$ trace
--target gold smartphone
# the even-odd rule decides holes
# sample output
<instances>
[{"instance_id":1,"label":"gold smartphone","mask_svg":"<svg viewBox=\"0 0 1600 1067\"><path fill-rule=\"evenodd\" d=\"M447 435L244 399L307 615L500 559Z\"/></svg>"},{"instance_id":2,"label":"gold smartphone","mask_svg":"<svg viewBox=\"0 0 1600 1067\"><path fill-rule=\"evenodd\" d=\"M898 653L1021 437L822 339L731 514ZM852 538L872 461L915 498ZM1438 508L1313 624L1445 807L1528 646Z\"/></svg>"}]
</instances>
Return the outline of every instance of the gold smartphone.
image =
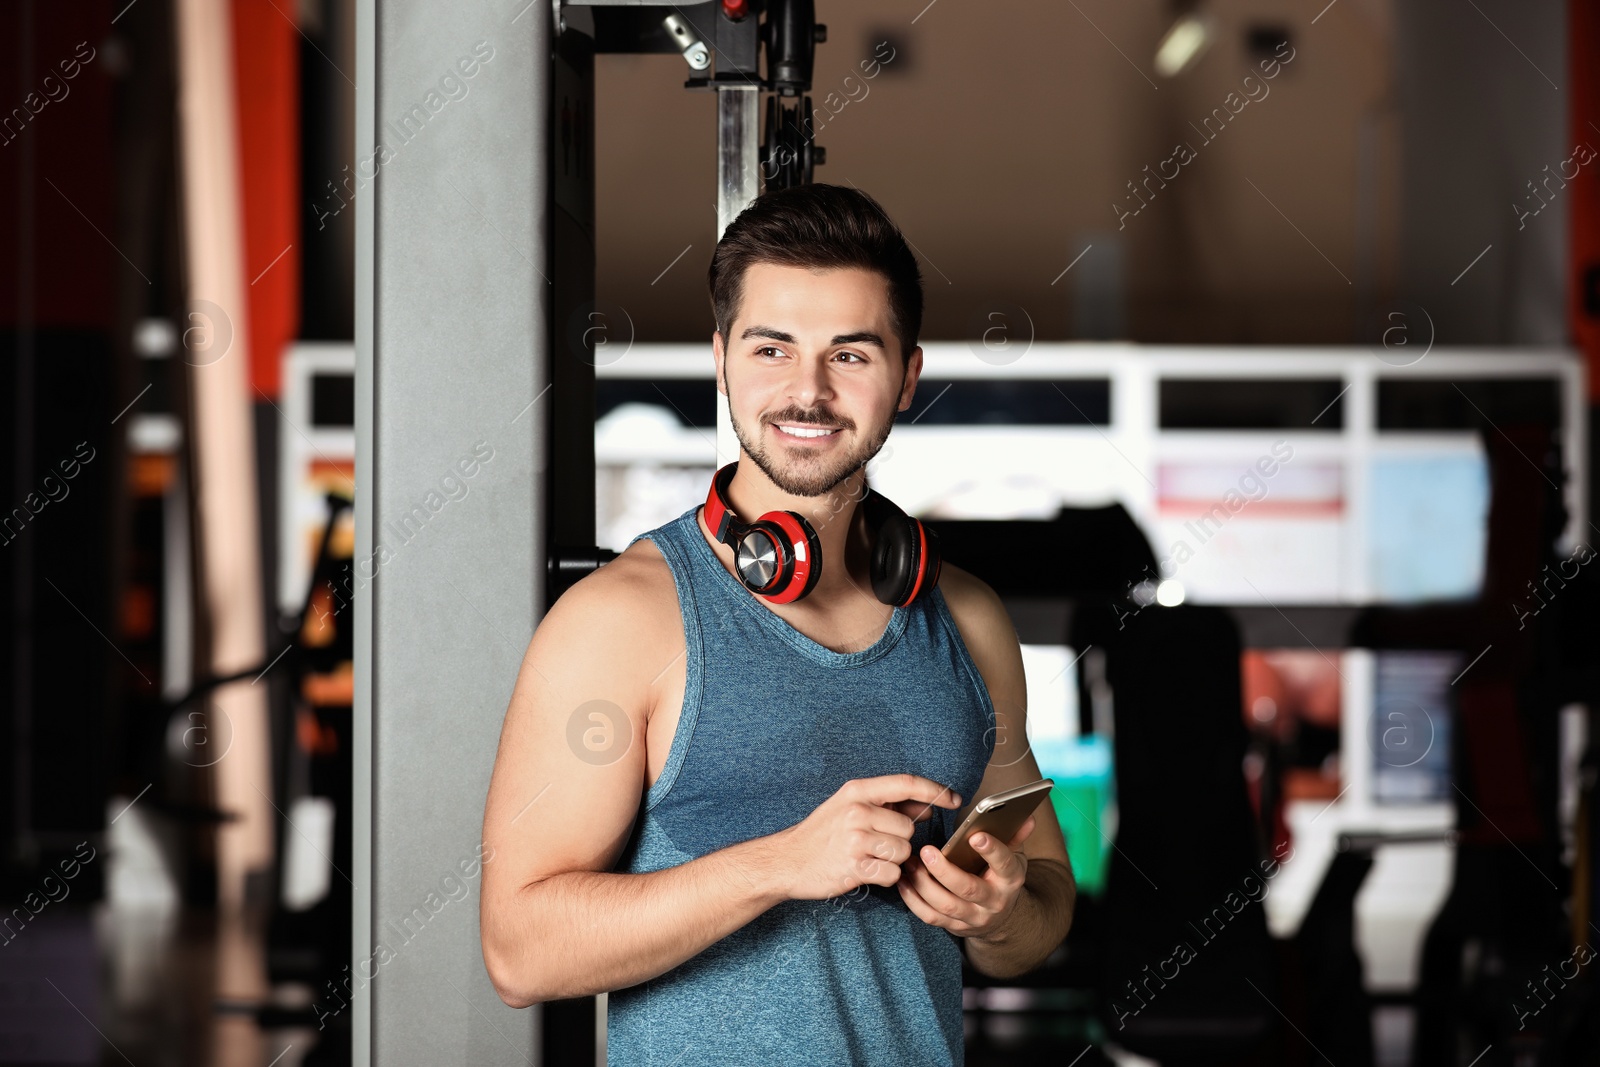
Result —
<instances>
[{"instance_id":1,"label":"gold smartphone","mask_svg":"<svg viewBox=\"0 0 1600 1067\"><path fill-rule=\"evenodd\" d=\"M943 848L942 855L967 873L979 874L988 863L969 843L970 836L980 831L1003 843L1009 843L1053 786L1053 779L1045 778L1036 782L990 795L978 801Z\"/></svg>"}]
</instances>

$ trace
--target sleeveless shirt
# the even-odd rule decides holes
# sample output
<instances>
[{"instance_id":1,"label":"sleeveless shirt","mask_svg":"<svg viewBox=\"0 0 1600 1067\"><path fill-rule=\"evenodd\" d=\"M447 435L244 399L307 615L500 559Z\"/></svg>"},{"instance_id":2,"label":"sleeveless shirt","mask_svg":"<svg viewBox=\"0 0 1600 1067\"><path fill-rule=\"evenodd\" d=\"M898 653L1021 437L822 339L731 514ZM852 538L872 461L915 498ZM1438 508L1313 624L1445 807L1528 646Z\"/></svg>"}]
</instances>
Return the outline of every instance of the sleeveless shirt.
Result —
<instances>
[{"instance_id":1,"label":"sleeveless shirt","mask_svg":"<svg viewBox=\"0 0 1600 1067\"><path fill-rule=\"evenodd\" d=\"M970 804L993 752L995 716L989 693L937 585L906 608L894 608L883 635L869 648L840 654L807 637L761 603L726 569L697 525L698 506L648 533L672 572L684 625L686 673L683 707L662 773L646 793L627 844L614 869L636 874L675 866L719 849L796 825L849 780L908 771L948 785ZM607 1056L612 1067L688 1067L692 1065L963 1065L961 953L957 937L910 912L894 886L868 885L828 900L786 900L669 971L608 995ZM931 819L917 822L910 846L942 845L954 831L956 811L933 806Z\"/></svg>"}]
</instances>

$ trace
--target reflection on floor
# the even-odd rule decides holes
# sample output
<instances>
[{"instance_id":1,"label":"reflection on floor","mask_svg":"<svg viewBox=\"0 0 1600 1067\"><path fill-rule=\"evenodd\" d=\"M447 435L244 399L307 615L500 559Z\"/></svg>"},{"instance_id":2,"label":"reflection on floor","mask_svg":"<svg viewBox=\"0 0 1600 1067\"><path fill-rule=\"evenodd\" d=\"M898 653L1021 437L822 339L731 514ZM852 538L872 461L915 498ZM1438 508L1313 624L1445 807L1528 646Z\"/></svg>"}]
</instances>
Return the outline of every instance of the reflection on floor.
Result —
<instances>
[{"instance_id":1,"label":"reflection on floor","mask_svg":"<svg viewBox=\"0 0 1600 1067\"><path fill-rule=\"evenodd\" d=\"M267 988L263 949L263 921L259 915L229 916L183 909L83 907L65 901L41 911L0 951L0 1064L94 1064L106 1067L301 1067L318 1042L315 1026L279 1026L288 1010L310 1004L309 988Z\"/></svg>"},{"instance_id":2,"label":"reflection on floor","mask_svg":"<svg viewBox=\"0 0 1600 1067\"><path fill-rule=\"evenodd\" d=\"M984 991L990 1010L965 1013L966 1067L1160 1067L1155 1061L1136 1056L1110 1042L1082 1006L1029 1011L1029 995L1044 992L1060 995L1060 991L991 988ZM1411 1007L1389 1005L1376 1008L1373 1013L1375 1067L1410 1067L1414 1015ZM1263 1058L1246 1060L1250 1064L1270 1062L1270 1053ZM969 1003L976 990L966 990Z\"/></svg>"},{"instance_id":3,"label":"reflection on floor","mask_svg":"<svg viewBox=\"0 0 1600 1067\"><path fill-rule=\"evenodd\" d=\"M70 1063L151 1067L313 1067L327 1055L316 1055L319 1032L294 1013L310 1004L312 991L303 985L268 988L264 957L264 921L258 914L234 916L185 909L82 907L66 902L45 908L0 950L0 1064ZM1097 1042L1102 1035L1083 1003L1034 1004L1030 995L1049 991L985 989L986 1011L966 1013L967 1067L1139 1067L1151 1063ZM1410 1062L1411 1009L1385 1005L1373 1013L1378 1067L1403 1067Z\"/></svg>"}]
</instances>

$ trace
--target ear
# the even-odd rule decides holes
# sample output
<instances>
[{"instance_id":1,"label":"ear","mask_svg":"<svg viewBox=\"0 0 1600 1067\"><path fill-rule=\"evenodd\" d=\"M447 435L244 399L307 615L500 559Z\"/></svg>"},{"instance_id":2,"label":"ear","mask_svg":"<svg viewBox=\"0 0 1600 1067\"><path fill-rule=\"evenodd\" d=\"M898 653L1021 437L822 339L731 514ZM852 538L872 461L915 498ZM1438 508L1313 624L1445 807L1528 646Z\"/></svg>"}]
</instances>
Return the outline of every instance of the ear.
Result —
<instances>
[{"instance_id":1,"label":"ear","mask_svg":"<svg viewBox=\"0 0 1600 1067\"><path fill-rule=\"evenodd\" d=\"M727 396L727 389L725 379L725 365L726 353L723 346L720 332L714 329L712 340L713 354L717 383L718 392L722 395Z\"/></svg>"},{"instance_id":2,"label":"ear","mask_svg":"<svg viewBox=\"0 0 1600 1067\"><path fill-rule=\"evenodd\" d=\"M907 369L899 403L898 410L905 411L910 407L912 398L923 367L923 351L919 344L907 357Z\"/></svg>"}]
</instances>

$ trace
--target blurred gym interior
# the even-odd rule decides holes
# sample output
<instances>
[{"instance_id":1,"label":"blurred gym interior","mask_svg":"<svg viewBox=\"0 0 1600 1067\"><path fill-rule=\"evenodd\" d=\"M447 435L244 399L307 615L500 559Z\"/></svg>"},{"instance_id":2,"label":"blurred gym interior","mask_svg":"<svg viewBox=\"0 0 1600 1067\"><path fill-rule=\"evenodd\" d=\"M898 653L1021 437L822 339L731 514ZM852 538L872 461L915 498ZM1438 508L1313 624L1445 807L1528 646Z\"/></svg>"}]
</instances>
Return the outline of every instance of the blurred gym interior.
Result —
<instances>
[{"instance_id":1,"label":"blurred gym interior","mask_svg":"<svg viewBox=\"0 0 1600 1067\"><path fill-rule=\"evenodd\" d=\"M1079 881L1074 926L1043 967L1013 980L965 973L967 1064L1294 1064L1485 1067L1600 1064L1599 597L1591 510L1600 368L1600 6L1590 0L1075 0L1071 2L716 0L673 7L620 0L14 0L0 9L0 353L0 596L7 607L0 670L0 1064L196 1065L605 1064L605 995L507 1008L484 973L475 867L489 773L512 682L539 619L569 585L696 501L737 446L713 376L705 269L721 232L761 190L818 182L863 189L881 202L915 248L926 289L923 379L872 472L874 486L938 530L945 557L992 585L1011 613L1028 673L1029 734Z\"/></svg>"}]
</instances>

